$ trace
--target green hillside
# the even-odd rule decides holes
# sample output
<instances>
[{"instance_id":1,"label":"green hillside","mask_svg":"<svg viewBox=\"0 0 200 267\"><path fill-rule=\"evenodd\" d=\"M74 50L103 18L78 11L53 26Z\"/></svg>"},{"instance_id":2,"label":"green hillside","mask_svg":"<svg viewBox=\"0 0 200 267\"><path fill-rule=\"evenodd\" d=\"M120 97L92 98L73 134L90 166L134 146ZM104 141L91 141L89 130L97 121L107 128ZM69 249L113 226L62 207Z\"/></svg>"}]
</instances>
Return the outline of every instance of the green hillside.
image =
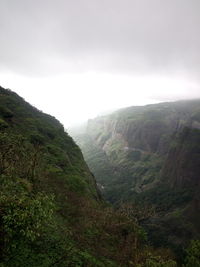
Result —
<instances>
[{"instance_id":1,"label":"green hillside","mask_svg":"<svg viewBox=\"0 0 200 267\"><path fill-rule=\"evenodd\" d=\"M155 249L148 244L144 230L140 227L137 220L129 215L125 208L117 211L103 201L97 189L95 180L84 160L79 148L65 131L62 125L55 118L40 111L30 105L19 96L13 92L0 87L0 226L0 267L47 267L110 266L164 266L177 266L173 260L174 256L170 251L161 248Z\"/></svg>"}]
</instances>

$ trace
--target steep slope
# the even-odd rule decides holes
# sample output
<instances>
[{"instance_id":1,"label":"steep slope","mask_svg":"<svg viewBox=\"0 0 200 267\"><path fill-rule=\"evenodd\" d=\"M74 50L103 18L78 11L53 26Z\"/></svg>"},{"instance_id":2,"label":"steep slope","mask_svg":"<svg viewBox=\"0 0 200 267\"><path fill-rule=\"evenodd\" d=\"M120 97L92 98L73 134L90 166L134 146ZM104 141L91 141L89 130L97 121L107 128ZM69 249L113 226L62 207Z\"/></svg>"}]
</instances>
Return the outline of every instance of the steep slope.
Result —
<instances>
[{"instance_id":1,"label":"steep slope","mask_svg":"<svg viewBox=\"0 0 200 267\"><path fill-rule=\"evenodd\" d=\"M167 251L159 251L146 246L145 233L136 221L122 211L114 212L112 208L103 202L98 192L94 178L83 159L81 151L71 138L64 130L62 125L54 118L37 110L12 91L0 87L0 251L0 266L5 267L22 267L31 266L35 267L66 266L137 266L148 266L148 261L176 265L170 259L171 253ZM164 257L158 257L161 253Z\"/></svg>"},{"instance_id":2,"label":"steep slope","mask_svg":"<svg viewBox=\"0 0 200 267\"><path fill-rule=\"evenodd\" d=\"M0 142L1 148L0 152L1 190L1 238L2 259L6 266L49 266L55 262L59 265L64 266L69 261L81 261L81 254L82 252L77 245L78 227L81 228L80 221L84 215L81 209L88 201L91 206L97 204L100 200L95 181L83 159L81 151L68 134L64 132L63 126L54 118L39 111L35 108L26 103L23 99L13 92L0 88L0 125L1 129ZM16 214L12 214L13 209L16 209ZM83 225L80 231L84 229ZM82 202L82 205L77 203ZM52 218L52 211L54 215Z\"/></svg>"},{"instance_id":3,"label":"steep slope","mask_svg":"<svg viewBox=\"0 0 200 267\"><path fill-rule=\"evenodd\" d=\"M82 149L85 158L90 168L94 174L101 190L106 199L116 204L123 202L137 202L155 207L156 214L151 219L144 223L146 228L152 236L152 240L158 245L165 244L174 246L187 243L191 238L200 238L199 219L199 186L200 182L199 173L199 163L200 149L199 145L200 131L200 100L193 100L189 101L182 101L171 103L165 103L140 107L132 107L123 109L106 116L100 117L89 121L86 134L76 135L75 138ZM107 162L104 169L102 162Z\"/></svg>"}]
</instances>

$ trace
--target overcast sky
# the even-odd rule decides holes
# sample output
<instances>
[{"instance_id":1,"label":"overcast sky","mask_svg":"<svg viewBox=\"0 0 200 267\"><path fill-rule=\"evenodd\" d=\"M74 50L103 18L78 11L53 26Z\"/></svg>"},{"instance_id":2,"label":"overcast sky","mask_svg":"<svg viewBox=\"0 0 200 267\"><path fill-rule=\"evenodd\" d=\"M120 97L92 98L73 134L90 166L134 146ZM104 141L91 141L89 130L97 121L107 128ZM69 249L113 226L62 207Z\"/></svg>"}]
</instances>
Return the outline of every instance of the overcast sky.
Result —
<instances>
[{"instance_id":1,"label":"overcast sky","mask_svg":"<svg viewBox=\"0 0 200 267\"><path fill-rule=\"evenodd\" d=\"M0 0L0 84L17 92L38 108L55 116L67 127L73 124L95 116L102 112L132 105L138 105L178 99L200 97L200 0L16 0Z\"/></svg>"}]
</instances>

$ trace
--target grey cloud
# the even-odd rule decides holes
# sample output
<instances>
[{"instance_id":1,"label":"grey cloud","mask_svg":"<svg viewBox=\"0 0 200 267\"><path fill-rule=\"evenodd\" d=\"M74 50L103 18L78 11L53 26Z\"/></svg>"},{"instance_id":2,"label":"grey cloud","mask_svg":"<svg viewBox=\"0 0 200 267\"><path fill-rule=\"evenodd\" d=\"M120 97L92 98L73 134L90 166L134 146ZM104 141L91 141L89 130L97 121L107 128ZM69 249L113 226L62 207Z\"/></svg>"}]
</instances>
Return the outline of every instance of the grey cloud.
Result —
<instances>
[{"instance_id":1,"label":"grey cloud","mask_svg":"<svg viewBox=\"0 0 200 267\"><path fill-rule=\"evenodd\" d=\"M36 75L46 75L50 73L66 71L77 71L98 70L112 72L128 73L137 72L141 73L161 71L171 72L181 70L196 78L200 70L200 37L199 33L200 17L200 0L88 0L8 0L1 0L0 5L1 14L0 19L0 69Z\"/></svg>"}]
</instances>

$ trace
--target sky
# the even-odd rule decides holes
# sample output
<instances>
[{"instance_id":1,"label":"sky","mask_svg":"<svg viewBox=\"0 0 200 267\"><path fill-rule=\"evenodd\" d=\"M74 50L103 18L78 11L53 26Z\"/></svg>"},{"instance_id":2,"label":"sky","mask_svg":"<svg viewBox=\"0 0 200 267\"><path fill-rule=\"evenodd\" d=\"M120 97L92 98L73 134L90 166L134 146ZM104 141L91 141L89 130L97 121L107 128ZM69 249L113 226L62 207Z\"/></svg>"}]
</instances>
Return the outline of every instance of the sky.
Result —
<instances>
[{"instance_id":1,"label":"sky","mask_svg":"<svg viewBox=\"0 0 200 267\"><path fill-rule=\"evenodd\" d=\"M72 0L0 0L0 86L14 90L36 107L56 117L67 127L71 126L98 115L107 112L123 107L134 105L141 105L190 98L200 98L200 36L199 32L200 18L200 0Z\"/></svg>"}]
</instances>

